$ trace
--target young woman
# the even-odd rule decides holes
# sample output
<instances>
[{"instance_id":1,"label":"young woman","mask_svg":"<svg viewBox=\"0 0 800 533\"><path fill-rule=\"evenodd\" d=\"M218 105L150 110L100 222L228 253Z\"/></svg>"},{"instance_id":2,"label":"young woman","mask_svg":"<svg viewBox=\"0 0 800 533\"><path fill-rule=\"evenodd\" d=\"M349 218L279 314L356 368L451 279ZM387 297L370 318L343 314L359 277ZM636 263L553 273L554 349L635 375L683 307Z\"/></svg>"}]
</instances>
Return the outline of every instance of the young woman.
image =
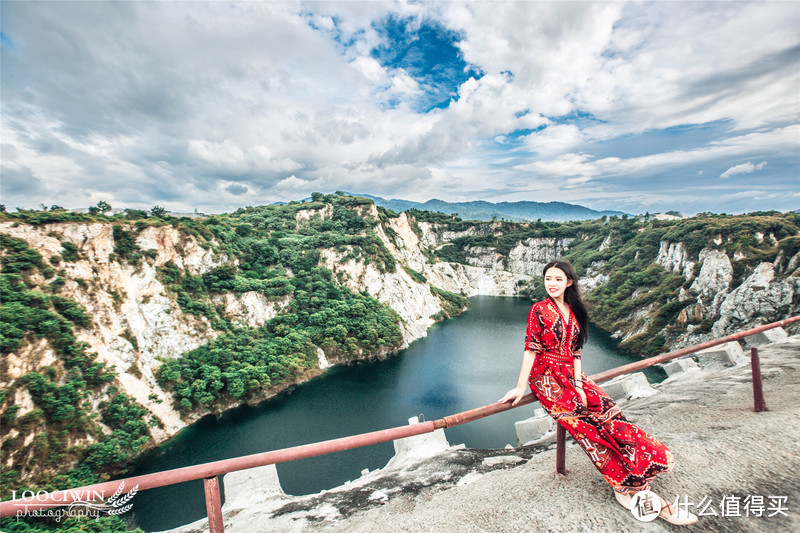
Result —
<instances>
[{"instance_id":1,"label":"young woman","mask_svg":"<svg viewBox=\"0 0 800 533\"><path fill-rule=\"evenodd\" d=\"M549 298L532 305L528 318L524 356L517 386L506 394L499 402L512 401L515 406L525 393L527 383L545 410L568 431L587 453L597 468L614 490L617 501L629 510L633 507L632 498L637 491L649 490L652 479L659 473L672 471L675 460L667 447L650 435L628 421L614 401L581 371L581 349L588 336L588 315L579 293L575 270L568 261L553 261L544 267L544 286ZM698 518L684 509L677 510L662 498L662 510L659 516L674 524L684 525L696 522Z\"/></svg>"}]
</instances>

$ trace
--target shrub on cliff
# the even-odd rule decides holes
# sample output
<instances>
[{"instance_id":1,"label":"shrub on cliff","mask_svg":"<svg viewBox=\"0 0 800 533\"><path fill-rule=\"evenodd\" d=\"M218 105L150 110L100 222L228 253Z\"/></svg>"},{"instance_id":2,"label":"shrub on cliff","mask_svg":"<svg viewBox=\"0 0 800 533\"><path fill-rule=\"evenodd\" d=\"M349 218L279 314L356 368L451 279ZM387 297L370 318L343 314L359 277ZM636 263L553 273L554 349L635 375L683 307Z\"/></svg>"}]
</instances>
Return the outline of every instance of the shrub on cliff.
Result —
<instances>
[{"instance_id":1,"label":"shrub on cliff","mask_svg":"<svg viewBox=\"0 0 800 533\"><path fill-rule=\"evenodd\" d=\"M74 333L75 327L88 327L92 321L83 306L70 299L44 293L34 280L45 267L38 252L29 248L25 241L0 233L3 269L0 273L0 289L3 295L0 312L0 355L6 356L31 339L46 339L60 363L42 367L39 371L25 373L0 393L0 406L4 423L0 427L4 440L3 453L17 464L24 464L23 458L33 460L29 464L38 468L40 472L27 482L52 490L96 482L117 471L142 449L150 438L143 417L146 411L131 399L108 386L115 374L103 363L97 361L97 354L88 352L88 344L78 341ZM12 490L21 490L19 470L6 469L0 481L0 497L7 498ZM36 408L22 417L18 417L19 407L11 405L18 389L27 390ZM98 406L103 421L113 432L105 436L93 416L92 401L105 397L110 398ZM36 433L33 442L27 444L20 439L7 438L10 426ZM85 439L89 436L98 442L89 446L66 446L70 440ZM65 473L53 475L53 470ZM64 468L77 463L73 469Z\"/></svg>"}]
</instances>

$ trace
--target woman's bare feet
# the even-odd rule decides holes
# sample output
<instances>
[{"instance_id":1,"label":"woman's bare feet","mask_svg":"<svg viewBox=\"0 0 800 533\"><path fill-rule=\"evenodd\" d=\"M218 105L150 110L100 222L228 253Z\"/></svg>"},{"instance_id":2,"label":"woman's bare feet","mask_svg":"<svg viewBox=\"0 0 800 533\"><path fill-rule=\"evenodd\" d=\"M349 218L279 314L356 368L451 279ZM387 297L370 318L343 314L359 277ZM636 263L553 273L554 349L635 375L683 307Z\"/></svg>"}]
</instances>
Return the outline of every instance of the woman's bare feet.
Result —
<instances>
[{"instance_id":1,"label":"woman's bare feet","mask_svg":"<svg viewBox=\"0 0 800 533\"><path fill-rule=\"evenodd\" d=\"M658 496L661 501L661 510L658 516L671 524L678 525L689 525L698 522L697 516L693 514L686 509L678 508L669 503L660 496ZM628 510L633 510L633 498L635 494L630 493L624 494L615 491L615 497L619 504Z\"/></svg>"},{"instance_id":2,"label":"woman's bare feet","mask_svg":"<svg viewBox=\"0 0 800 533\"><path fill-rule=\"evenodd\" d=\"M622 506L628 510L632 510L633 506L633 499L631 494L626 494L620 493L615 491L615 498Z\"/></svg>"}]
</instances>

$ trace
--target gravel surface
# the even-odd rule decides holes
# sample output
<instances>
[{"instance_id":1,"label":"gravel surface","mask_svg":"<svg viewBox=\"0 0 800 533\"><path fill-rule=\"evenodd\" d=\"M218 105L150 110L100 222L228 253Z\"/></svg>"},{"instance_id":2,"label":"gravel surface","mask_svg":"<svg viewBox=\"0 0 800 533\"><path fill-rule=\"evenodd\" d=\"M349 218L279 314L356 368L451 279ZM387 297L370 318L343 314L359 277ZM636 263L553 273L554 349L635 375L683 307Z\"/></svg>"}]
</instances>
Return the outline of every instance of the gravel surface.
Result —
<instances>
[{"instance_id":1,"label":"gravel surface","mask_svg":"<svg viewBox=\"0 0 800 533\"><path fill-rule=\"evenodd\" d=\"M420 532L424 531L483 532L605 532L676 531L744 532L800 532L800 345L800 338L794 336L785 343L761 347L764 395L769 412L754 413L750 365L712 373L685 374L660 385L658 395L621 403L627 418L666 443L676 457L676 469L653 482L653 490L670 500L688 498L695 513L704 496L718 516L702 516L694 526L674 526L660 519L649 523L640 522L614 500L613 492L580 448L568 436L566 452L567 476L555 473L555 450L539 453L520 466L476 476L471 483L439 491L434 490L404 497L402 493L378 508L368 510L331 525L321 525L308 530L352 532ZM786 496L784 507L788 516L766 509L762 517L748 516L742 506L746 497L764 496L765 507L776 507L770 496ZM733 504L723 514L721 505L725 495L732 504L739 496L739 513Z\"/></svg>"}]
</instances>

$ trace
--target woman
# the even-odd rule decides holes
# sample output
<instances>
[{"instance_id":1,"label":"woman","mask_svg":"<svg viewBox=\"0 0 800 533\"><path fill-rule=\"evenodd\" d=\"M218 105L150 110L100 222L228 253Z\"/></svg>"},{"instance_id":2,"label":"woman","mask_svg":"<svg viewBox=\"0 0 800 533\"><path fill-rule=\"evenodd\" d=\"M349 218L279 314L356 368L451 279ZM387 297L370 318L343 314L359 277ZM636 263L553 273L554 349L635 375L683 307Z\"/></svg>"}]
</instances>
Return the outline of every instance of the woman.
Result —
<instances>
[{"instance_id":1,"label":"woman","mask_svg":"<svg viewBox=\"0 0 800 533\"><path fill-rule=\"evenodd\" d=\"M616 499L629 510L633 507L632 497L637 492L649 489L652 479L659 473L672 471L675 460L666 446L628 421L614 401L581 371L581 348L587 339L588 315L579 293L575 270L568 261L553 261L544 267L544 286L549 298L532 305L528 318L524 356L517 386L506 394L499 402L512 401L515 406L526 392L526 381L543 408L560 424L564 427L585 450L597 468L614 490ZM696 522L698 518L683 508L679 512L662 498L662 510L659 516L671 523L683 525Z\"/></svg>"}]
</instances>

